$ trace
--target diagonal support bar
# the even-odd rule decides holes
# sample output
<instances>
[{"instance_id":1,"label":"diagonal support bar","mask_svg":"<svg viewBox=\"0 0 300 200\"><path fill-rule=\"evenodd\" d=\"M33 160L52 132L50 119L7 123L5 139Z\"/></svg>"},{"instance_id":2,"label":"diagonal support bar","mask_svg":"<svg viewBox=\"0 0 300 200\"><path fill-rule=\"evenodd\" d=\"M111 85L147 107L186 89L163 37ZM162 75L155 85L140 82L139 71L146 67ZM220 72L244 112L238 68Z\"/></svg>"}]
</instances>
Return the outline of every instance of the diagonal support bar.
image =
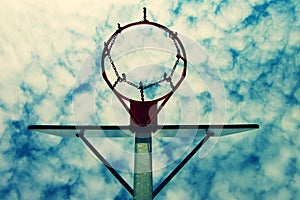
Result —
<instances>
[{"instance_id":1,"label":"diagonal support bar","mask_svg":"<svg viewBox=\"0 0 300 200\"><path fill-rule=\"evenodd\" d=\"M120 175L108 162L94 147L86 138L84 135L84 131L83 130L76 134L77 138L78 137L83 141L94 154L105 166L117 179L125 188L133 197L134 191L131 187Z\"/></svg>"},{"instance_id":2,"label":"diagonal support bar","mask_svg":"<svg viewBox=\"0 0 300 200\"><path fill-rule=\"evenodd\" d=\"M168 184L171 180L182 168L196 153L203 145L203 144L213 135L207 132L206 136L200 142L181 162L164 180L164 181L160 183L160 184L153 192L153 198Z\"/></svg>"}]
</instances>

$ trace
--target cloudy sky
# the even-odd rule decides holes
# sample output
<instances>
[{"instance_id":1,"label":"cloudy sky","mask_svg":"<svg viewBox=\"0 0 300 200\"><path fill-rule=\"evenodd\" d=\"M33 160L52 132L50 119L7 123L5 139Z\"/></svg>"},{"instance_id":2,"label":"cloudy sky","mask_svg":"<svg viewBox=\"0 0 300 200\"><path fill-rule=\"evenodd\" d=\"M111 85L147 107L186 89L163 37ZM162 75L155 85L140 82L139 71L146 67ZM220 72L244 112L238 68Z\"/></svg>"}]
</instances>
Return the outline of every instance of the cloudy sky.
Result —
<instances>
[{"instance_id":1,"label":"cloudy sky","mask_svg":"<svg viewBox=\"0 0 300 200\"><path fill-rule=\"evenodd\" d=\"M124 25L128 23L142 20L142 8L147 6L147 16L148 20L160 23L179 33L188 45L191 40L199 49L203 48L200 55L187 48L190 67L187 76L186 86L196 98L198 116L186 115L195 123L223 122L228 123L260 123L260 129L243 134L221 137L209 152L195 156L155 199L294 199L300 195L299 154L300 138L298 134L300 123L300 4L298 0L282 1L265 1L261 0L233 1L134 1L130 3L123 1L113 1L106 3L99 1L31 1L27 0L11 1L5 0L0 2L0 60L1 64L0 83L0 199L131 199L130 195L116 180L86 149L78 138L64 138L28 131L27 126L31 124L69 124L89 122L99 124L128 123L119 104L100 78L93 88L83 83L91 73L90 63L93 63L103 48L103 44L117 28L117 23ZM133 158L121 156L115 149L127 153L131 151L132 140L107 140L97 141L104 155L112 159L126 180L132 185L132 175L128 172ZM160 155L158 150L154 159L158 166L154 173L154 186L174 167L178 158L197 141L188 142L188 147L178 150L182 145L181 140L173 142L157 140L153 147L162 148L166 144L173 148L172 161L168 162L170 154ZM170 112L163 112L162 121L169 123L189 123L175 114L182 113L195 113L190 103L182 102L179 95L171 105L181 105L180 110L167 117ZM90 107L97 108L95 119L85 119ZM79 96L83 98L92 97L84 103L80 97L77 103L72 101ZM178 106L170 106L165 109L178 109ZM88 91L96 92L90 97Z\"/></svg>"}]
</instances>

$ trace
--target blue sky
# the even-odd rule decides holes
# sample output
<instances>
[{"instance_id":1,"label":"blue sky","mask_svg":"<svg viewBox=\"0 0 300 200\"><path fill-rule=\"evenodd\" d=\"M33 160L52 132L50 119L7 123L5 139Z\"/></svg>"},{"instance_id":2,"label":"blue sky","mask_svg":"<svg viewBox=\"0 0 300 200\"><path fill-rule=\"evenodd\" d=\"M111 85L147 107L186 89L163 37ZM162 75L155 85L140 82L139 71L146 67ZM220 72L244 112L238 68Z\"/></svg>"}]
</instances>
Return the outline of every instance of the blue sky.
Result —
<instances>
[{"instance_id":1,"label":"blue sky","mask_svg":"<svg viewBox=\"0 0 300 200\"><path fill-rule=\"evenodd\" d=\"M130 196L107 170L86 149L78 138L63 138L26 131L29 124L72 124L78 120L82 122L91 122L79 110L87 111L95 105L101 108L96 115L96 122L105 124L113 122L126 123L124 113L102 81L94 86L101 95L97 104L92 94L84 93L82 97L92 97L85 102L78 101L79 109L74 109L72 100L82 80L88 76L90 71L85 71L90 54L102 48L103 44L116 29L118 22L122 25L132 22L142 20L142 7L147 6L147 19L167 26L205 49L201 55L190 55L192 64L187 75L188 85L196 98L200 115L196 117L196 123L222 122L227 123L260 123L260 130L220 138L209 152L196 155L155 199L296 199L299 195L300 175L298 166L300 161L299 152L300 140L298 134L300 123L300 38L299 1L262 1L258 0L238 1L134 1L130 2L112 1L108 3L89 1L1 1L0 6L0 58L1 64L0 87L0 195L3 199L130 199ZM105 155L110 157L119 166L123 176L130 182L131 174L125 172L128 167L120 164L128 162L122 154L114 153L115 148L123 150L133 145L131 141L107 140L98 142ZM165 168L155 171L155 184L174 166L167 156L157 151L156 163ZM175 114L168 116L167 110L162 117L168 123L180 123L182 119ZM205 62L202 56L208 56L213 61L207 63L215 69L206 69L196 65ZM187 103L180 107L180 113L191 114L191 104ZM176 141L173 155L180 155L185 152L178 149L181 141ZM167 109L176 110L180 97L176 97ZM159 140L155 145L162 149L165 143ZM87 85L81 85L82 90L93 90ZM200 72L199 81L193 70ZM221 102L214 99L221 93ZM187 115L189 119L195 120L194 115ZM221 86L213 80L222 81ZM109 112L113 105L114 113Z\"/></svg>"}]
</instances>

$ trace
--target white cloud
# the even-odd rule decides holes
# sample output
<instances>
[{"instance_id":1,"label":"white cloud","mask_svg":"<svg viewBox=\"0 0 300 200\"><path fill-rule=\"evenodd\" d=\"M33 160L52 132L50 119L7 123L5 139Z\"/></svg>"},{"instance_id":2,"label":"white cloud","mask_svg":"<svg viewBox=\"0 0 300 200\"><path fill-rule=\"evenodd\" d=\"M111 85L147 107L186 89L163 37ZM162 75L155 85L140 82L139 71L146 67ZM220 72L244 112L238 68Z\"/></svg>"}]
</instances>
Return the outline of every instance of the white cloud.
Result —
<instances>
[{"instance_id":1,"label":"white cloud","mask_svg":"<svg viewBox=\"0 0 300 200\"><path fill-rule=\"evenodd\" d=\"M34 111L39 117L40 124L41 123L47 123L55 121L55 117L56 118L59 111L59 109L56 103L49 99L44 99L41 104L36 106Z\"/></svg>"},{"instance_id":2,"label":"white cloud","mask_svg":"<svg viewBox=\"0 0 300 200\"><path fill-rule=\"evenodd\" d=\"M225 18L226 22L232 26L236 26L239 22L243 21L251 12L251 6L245 1L231 1L229 4L221 8L221 12L223 17Z\"/></svg>"},{"instance_id":3,"label":"white cloud","mask_svg":"<svg viewBox=\"0 0 300 200\"><path fill-rule=\"evenodd\" d=\"M282 119L281 124L284 129L289 131L293 133L294 131L298 129L300 121L299 115L300 111L300 107L299 105L297 106L289 107L286 112Z\"/></svg>"},{"instance_id":4,"label":"white cloud","mask_svg":"<svg viewBox=\"0 0 300 200\"><path fill-rule=\"evenodd\" d=\"M176 192L169 190L166 192L166 194L165 198L168 199L176 200L185 199L193 199L193 195L188 192L188 191L181 189L177 188L179 189L176 189Z\"/></svg>"}]
</instances>

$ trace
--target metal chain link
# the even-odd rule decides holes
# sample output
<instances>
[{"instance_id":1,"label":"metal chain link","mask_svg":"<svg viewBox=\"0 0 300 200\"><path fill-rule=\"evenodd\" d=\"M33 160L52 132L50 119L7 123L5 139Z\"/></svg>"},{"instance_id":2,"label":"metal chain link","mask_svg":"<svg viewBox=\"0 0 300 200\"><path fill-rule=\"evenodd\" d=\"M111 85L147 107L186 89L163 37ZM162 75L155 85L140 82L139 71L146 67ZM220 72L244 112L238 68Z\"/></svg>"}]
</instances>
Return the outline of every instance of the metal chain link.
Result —
<instances>
[{"instance_id":1,"label":"metal chain link","mask_svg":"<svg viewBox=\"0 0 300 200\"><path fill-rule=\"evenodd\" d=\"M177 41L176 41L174 36L173 35L169 33L169 37L171 38L173 42L175 47L176 47L177 52L177 56L178 54L180 57L181 53L181 52L178 46ZM177 32L174 32L176 33L172 33L175 34L177 37Z\"/></svg>"},{"instance_id":2,"label":"metal chain link","mask_svg":"<svg viewBox=\"0 0 300 200\"><path fill-rule=\"evenodd\" d=\"M144 89L142 81L140 81L139 86L140 84L139 90L140 88L141 99L143 103L144 101Z\"/></svg>"},{"instance_id":3,"label":"metal chain link","mask_svg":"<svg viewBox=\"0 0 300 200\"><path fill-rule=\"evenodd\" d=\"M120 78L118 78L114 83L112 87L115 88L118 82L120 82Z\"/></svg>"},{"instance_id":4,"label":"metal chain link","mask_svg":"<svg viewBox=\"0 0 300 200\"><path fill-rule=\"evenodd\" d=\"M111 64L116 76L117 76L117 79L121 78L114 63L110 53L111 51L112 46L116 43L115 42L117 36L118 35L114 36L111 43L110 42L110 46L107 46L107 55L109 59Z\"/></svg>"},{"instance_id":5,"label":"metal chain link","mask_svg":"<svg viewBox=\"0 0 300 200\"><path fill-rule=\"evenodd\" d=\"M175 56L177 57L177 59L175 63L169 76L171 78L172 78L175 71L179 62L180 56L179 55Z\"/></svg>"}]
</instances>

